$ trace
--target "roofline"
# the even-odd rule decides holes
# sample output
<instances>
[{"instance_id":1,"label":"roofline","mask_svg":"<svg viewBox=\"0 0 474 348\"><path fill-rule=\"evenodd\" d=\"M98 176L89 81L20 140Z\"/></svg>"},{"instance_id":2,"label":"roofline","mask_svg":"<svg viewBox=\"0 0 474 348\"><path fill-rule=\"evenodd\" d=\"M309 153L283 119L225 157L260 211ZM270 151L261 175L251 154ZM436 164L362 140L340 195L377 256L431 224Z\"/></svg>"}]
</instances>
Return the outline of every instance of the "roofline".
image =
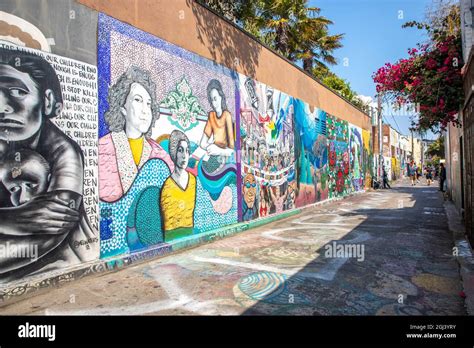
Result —
<instances>
[{"instance_id":1,"label":"roofline","mask_svg":"<svg viewBox=\"0 0 474 348\"><path fill-rule=\"evenodd\" d=\"M250 33L246 31L228 19L224 17L211 8L204 4L199 0L194 0L197 4L209 11L235 28L241 32L279 57L315 81L321 85L329 91L349 104L358 110L371 119L371 116L353 103L343 96L337 93L333 90L327 86L321 81L313 75L307 72L303 69L290 60L261 41L256 37Z\"/></svg>"}]
</instances>

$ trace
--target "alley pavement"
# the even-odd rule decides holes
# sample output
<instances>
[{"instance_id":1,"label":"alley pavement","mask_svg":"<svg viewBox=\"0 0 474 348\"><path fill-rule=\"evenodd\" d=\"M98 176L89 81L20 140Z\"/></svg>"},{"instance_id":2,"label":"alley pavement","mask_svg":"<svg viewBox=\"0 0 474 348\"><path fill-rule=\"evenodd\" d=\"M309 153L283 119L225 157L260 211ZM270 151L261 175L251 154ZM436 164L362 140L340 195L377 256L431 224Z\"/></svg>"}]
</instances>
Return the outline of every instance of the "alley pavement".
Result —
<instances>
[{"instance_id":1,"label":"alley pavement","mask_svg":"<svg viewBox=\"0 0 474 348\"><path fill-rule=\"evenodd\" d=\"M427 186L424 180L414 188L405 180L389 189L367 192L305 210L300 214L208 244L114 272L87 278L52 289L44 294L0 307L0 314L71 315L329 315L465 315L458 265L453 255L453 243L443 205L443 196L436 186Z\"/></svg>"}]
</instances>

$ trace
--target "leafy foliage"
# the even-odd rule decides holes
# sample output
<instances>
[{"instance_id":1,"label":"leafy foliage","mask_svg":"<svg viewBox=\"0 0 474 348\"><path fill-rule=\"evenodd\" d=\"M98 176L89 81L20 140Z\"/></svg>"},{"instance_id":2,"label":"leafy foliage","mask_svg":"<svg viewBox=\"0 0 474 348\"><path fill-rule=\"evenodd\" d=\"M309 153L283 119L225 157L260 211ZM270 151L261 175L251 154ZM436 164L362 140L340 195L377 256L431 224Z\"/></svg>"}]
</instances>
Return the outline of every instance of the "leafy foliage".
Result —
<instances>
[{"instance_id":1,"label":"leafy foliage","mask_svg":"<svg viewBox=\"0 0 474 348\"><path fill-rule=\"evenodd\" d=\"M400 60L393 64L387 63L376 72L373 77L378 93L383 93L392 97L395 104L399 105L408 102L419 106L419 121L414 126L417 130L424 131L429 129L435 132L446 129L447 125L451 122L456 125L460 125L456 117L463 100L462 80L461 69L463 64L462 57L459 6L451 5L445 17L432 19L430 23L409 22L404 25L407 27L414 26L428 30L431 40L428 44L418 45L418 49L414 48L408 50L409 58Z\"/></svg>"},{"instance_id":2,"label":"leafy foliage","mask_svg":"<svg viewBox=\"0 0 474 348\"><path fill-rule=\"evenodd\" d=\"M342 96L361 109L365 109L366 106L363 101L358 98L357 93L353 90L348 82L330 71L327 67L323 66L319 66L312 69L312 74L317 78L325 85L331 89L335 92Z\"/></svg>"},{"instance_id":3,"label":"leafy foliage","mask_svg":"<svg viewBox=\"0 0 474 348\"><path fill-rule=\"evenodd\" d=\"M336 65L336 59L333 52L342 46L343 34L329 35L329 27L334 22L320 15L321 9L316 7L308 7L308 0L255 0L251 1L241 0L234 1L226 0L198 0L202 3L213 9L245 30L293 62L302 64L304 70L311 74L314 73L313 69L327 69L327 65Z\"/></svg>"},{"instance_id":4,"label":"leafy foliage","mask_svg":"<svg viewBox=\"0 0 474 348\"><path fill-rule=\"evenodd\" d=\"M444 136L440 136L439 138L435 140L432 144L430 144L426 152L427 154L428 155L433 157L436 156L440 158L443 158L445 154Z\"/></svg>"}]
</instances>

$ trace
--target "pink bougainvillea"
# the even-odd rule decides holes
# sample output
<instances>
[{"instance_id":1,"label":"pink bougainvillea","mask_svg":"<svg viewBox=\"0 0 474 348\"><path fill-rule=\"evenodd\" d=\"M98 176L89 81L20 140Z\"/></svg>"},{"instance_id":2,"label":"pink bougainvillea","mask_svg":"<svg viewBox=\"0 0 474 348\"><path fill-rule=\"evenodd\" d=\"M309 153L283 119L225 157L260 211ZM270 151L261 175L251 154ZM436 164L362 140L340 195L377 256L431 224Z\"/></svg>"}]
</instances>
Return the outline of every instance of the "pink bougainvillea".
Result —
<instances>
[{"instance_id":1,"label":"pink bougainvillea","mask_svg":"<svg viewBox=\"0 0 474 348\"><path fill-rule=\"evenodd\" d=\"M409 57L398 61L394 64L387 63L383 66L373 75L373 79L376 84L377 93L384 93L392 96L395 103L400 105L406 102L418 105L420 116L416 127L423 130L430 129L434 130L445 129L450 122L458 124L456 117L463 100L462 79L461 71L462 65L461 43L458 37L449 36L444 39L431 45L420 45L418 49L413 48L408 50Z\"/></svg>"}]
</instances>

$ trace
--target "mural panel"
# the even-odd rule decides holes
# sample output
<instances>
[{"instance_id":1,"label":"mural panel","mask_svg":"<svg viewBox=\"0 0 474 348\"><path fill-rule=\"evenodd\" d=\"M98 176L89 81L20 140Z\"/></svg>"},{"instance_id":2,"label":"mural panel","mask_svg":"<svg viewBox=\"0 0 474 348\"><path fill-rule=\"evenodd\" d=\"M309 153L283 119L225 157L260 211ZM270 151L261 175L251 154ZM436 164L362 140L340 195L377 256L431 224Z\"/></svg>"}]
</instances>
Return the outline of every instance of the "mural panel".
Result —
<instances>
[{"instance_id":1,"label":"mural panel","mask_svg":"<svg viewBox=\"0 0 474 348\"><path fill-rule=\"evenodd\" d=\"M336 117L331 115L327 115L327 124L329 175L329 198L339 197L344 196L350 193L352 185L350 171L349 135L349 123Z\"/></svg>"},{"instance_id":2,"label":"mural panel","mask_svg":"<svg viewBox=\"0 0 474 348\"><path fill-rule=\"evenodd\" d=\"M105 257L160 245L168 246L175 240L238 222L237 169L235 154L237 133L236 126L237 99L236 78L232 71L119 21L99 14L99 87L100 91L99 112L99 173L101 256Z\"/></svg>"},{"instance_id":3,"label":"mural panel","mask_svg":"<svg viewBox=\"0 0 474 348\"><path fill-rule=\"evenodd\" d=\"M372 177L374 177L374 158L372 150L372 139L371 134L368 130L362 129L363 149L363 158L365 177L365 187L369 189L372 185Z\"/></svg>"},{"instance_id":4,"label":"mural panel","mask_svg":"<svg viewBox=\"0 0 474 348\"><path fill-rule=\"evenodd\" d=\"M352 191L358 191L364 189L364 179L365 171L363 157L363 150L362 129L356 126L350 125L350 171L352 187Z\"/></svg>"},{"instance_id":5,"label":"mural panel","mask_svg":"<svg viewBox=\"0 0 474 348\"><path fill-rule=\"evenodd\" d=\"M296 171L297 191L296 206L300 207L320 201L328 198L328 143L326 133L326 120L327 116L325 112L319 109L310 107L308 104L298 99L294 99L294 116L295 120L294 125Z\"/></svg>"},{"instance_id":6,"label":"mural panel","mask_svg":"<svg viewBox=\"0 0 474 348\"><path fill-rule=\"evenodd\" d=\"M0 152L0 281L7 281L92 260L98 257L99 251L98 226L97 157L97 67L74 60L37 50L23 47L0 41L0 89L1 93Z\"/></svg>"},{"instance_id":7,"label":"mural panel","mask_svg":"<svg viewBox=\"0 0 474 348\"><path fill-rule=\"evenodd\" d=\"M247 221L295 208L296 191L293 123L294 106L292 97L243 75L239 75L240 107L241 164L242 168L242 200L241 221Z\"/></svg>"}]
</instances>

